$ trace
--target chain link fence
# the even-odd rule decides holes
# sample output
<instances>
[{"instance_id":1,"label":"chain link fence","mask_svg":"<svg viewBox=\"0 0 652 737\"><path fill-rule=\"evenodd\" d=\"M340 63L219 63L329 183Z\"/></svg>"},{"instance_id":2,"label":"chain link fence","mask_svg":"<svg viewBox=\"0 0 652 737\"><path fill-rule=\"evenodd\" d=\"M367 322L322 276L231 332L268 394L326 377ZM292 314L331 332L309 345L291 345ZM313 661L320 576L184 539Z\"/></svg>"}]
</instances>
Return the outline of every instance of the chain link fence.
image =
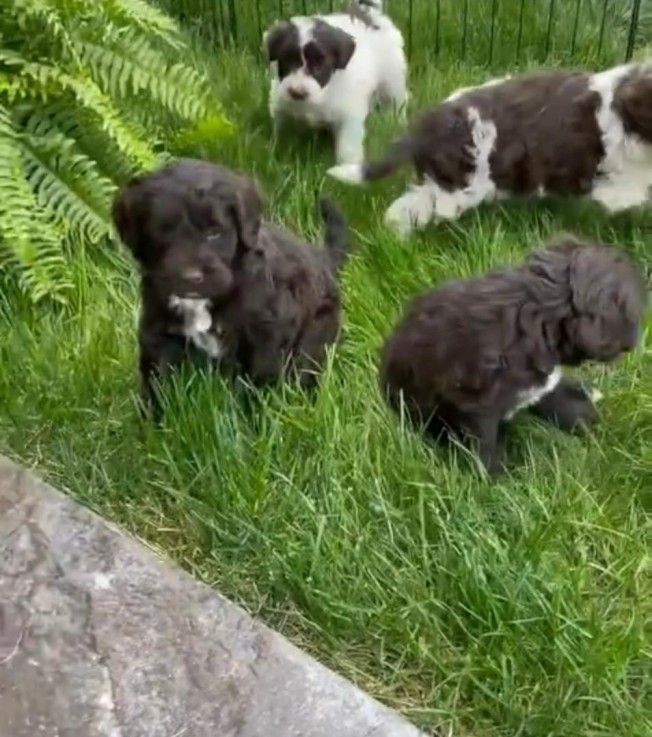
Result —
<instances>
[{"instance_id":1,"label":"chain link fence","mask_svg":"<svg viewBox=\"0 0 652 737\"><path fill-rule=\"evenodd\" d=\"M412 66L443 61L447 63L462 62L477 65L504 68L544 62L602 64L629 60L636 49L652 41L652 0L385 0L385 10L403 31ZM263 32L273 21L291 16L347 10L348 0L160 0L161 4L187 27L216 47L234 47L259 52Z\"/></svg>"}]
</instances>

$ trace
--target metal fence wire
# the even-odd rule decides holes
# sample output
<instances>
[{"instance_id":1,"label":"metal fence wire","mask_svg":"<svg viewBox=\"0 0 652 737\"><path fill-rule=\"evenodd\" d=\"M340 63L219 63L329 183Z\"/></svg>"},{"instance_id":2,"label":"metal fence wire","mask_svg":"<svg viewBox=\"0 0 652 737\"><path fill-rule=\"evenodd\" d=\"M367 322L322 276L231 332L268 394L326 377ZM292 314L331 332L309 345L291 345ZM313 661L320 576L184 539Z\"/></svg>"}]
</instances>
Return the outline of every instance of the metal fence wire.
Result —
<instances>
[{"instance_id":1,"label":"metal fence wire","mask_svg":"<svg viewBox=\"0 0 652 737\"><path fill-rule=\"evenodd\" d=\"M652 41L652 0L385 0L384 9L403 31L409 58L413 65L432 63L443 60L450 64L456 61L493 67L509 67L555 60L559 62L612 63L631 59L635 49ZM159 0L163 7L214 46L260 51L262 32L274 21L296 15L346 11L350 0Z\"/></svg>"}]
</instances>

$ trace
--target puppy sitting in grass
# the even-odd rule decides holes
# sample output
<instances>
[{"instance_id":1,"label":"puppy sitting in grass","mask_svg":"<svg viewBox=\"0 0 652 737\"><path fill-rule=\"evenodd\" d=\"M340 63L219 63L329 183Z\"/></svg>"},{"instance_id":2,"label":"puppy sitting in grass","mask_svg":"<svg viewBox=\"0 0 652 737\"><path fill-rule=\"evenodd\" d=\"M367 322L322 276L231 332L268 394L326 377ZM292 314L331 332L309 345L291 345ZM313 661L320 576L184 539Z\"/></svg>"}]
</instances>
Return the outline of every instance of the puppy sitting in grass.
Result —
<instances>
[{"instance_id":1,"label":"puppy sitting in grass","mask_svg":"<svg viewBox=\"0 0 652 737\"><path fill-rule=\"evenodd\" d=\"M188 359L219 368L222 372L245 374L256 386L276 381L291 371L305 387L313 387L324 363L328 346L337 341L341 318L339 272L346 259L349 242L348 226L336 205L325 199L320 204L326 229L324 249L317 249L262 218L262 194L252 179L207 162L186 159L129 182L114 202L113 217L117 231L140 267L142 304L139 332L140 366L143 397L159 419L162 411L155 393L155 381Z\"/></svg>"},{"instance_id":2,"label":"puppy sitting in grass","mask_svg":"<svg viewBox=\"0 0 652 737\"><path fill-rule=\"evenodd\" d=\"M491 476L504 470L504 439L506 424L519 410L527 408L569 432L592 426L597 416L592 399L577 382L563 376L560 366L577 366L587 361L610 362L637 345L641 323L648 303L643 274L622 251L600 244L584 244L569 237L531 254L520 268L448 283L415 299L384 347L381 365L381 385L394 409L405 408L406 414L437 441L456 437L475 451Z\"/></svg>"}]
</instances>

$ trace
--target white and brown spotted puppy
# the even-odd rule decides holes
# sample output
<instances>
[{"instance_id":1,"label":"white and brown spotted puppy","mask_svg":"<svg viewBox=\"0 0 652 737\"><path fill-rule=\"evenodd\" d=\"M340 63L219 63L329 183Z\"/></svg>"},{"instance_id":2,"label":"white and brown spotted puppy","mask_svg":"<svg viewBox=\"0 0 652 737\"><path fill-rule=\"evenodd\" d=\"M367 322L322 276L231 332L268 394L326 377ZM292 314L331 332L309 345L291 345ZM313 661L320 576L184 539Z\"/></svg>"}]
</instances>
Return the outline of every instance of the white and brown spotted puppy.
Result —
<instances>
[{"instance_id":1,"label":"white and brown spotted puppy","mask_svg":"<svg viewBox=\"0 0 652 737\"><path fill-rule=\"evenodd\" d=\"M338 163L355 163L364 161L365 121L375 101L385 101L404 111L407 100L407 66L401 33L382 11L382 3L377 0L354 0L348 13L300 17L276 23L264 33L264 47L270 64L271 82L269 103L270 113L276 125L288 118L300 121L312 127L328 127L334 132L336 145L336 159Z\"/></svg>"},{"instance_id":2,"label":"white and brown spotted puppy","mask_svg":"<svg viewBox=\"0 0 652 737\"><path fill-rule=\"evenodd\" d=\"M343 181L360 184L388 176L402 164L413 162L418 181L388 208L385 222L403 235L432 221L450 220L486 201L518 196L586 196L602 204L610 214L645 204L652 181L652 65L627 64L594 74L578 71L547 71L493 80L477 87L457 90L436 108L421 115L406 136L396 142L383 161L330 168L329 174Z\"/></svg>"}]
</instances>

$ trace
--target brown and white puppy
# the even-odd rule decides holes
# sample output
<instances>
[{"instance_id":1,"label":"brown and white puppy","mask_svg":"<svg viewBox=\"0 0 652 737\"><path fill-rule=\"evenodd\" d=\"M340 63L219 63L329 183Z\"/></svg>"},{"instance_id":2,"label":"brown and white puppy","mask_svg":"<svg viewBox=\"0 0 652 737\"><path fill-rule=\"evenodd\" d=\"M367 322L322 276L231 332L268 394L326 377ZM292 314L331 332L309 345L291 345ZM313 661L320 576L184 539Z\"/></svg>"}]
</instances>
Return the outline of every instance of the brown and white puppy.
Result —
<instances>
[{"instance_id":1,"label":"brown and white puppy","mask_svg":"<svg viewBox=\"0 0 652 737\"><path fill-rule=\"evenodd\" d=\"M309 126L330 128L335 136L337 161L351 163L364 161L365 120L376 100L392 103L403 111L407 102L407 67L401 33L387 16L382 13L382 3L377 0L353 0L349 13L337 13L307 17L297 16L287 21L279 21L265 31L263 45L270 63L271 83L269 97L270 113L277 127L287 118L303 122Z\"/></svg>"},{"instance_id":2,"label":"brown and white puppy","mask_svg":"<svg viewBox=\"0 0 652 737\"><path fill-rule=\"evenodd\" d=\"M570 237L532 253L521 267L450 282L413 300L383 349L380 374L382 388L395 410L403 406L409 417L436 440L456 437L476 450L491 475L503 470L503 443L506 424L520 409L529 408L568 431L592 424L596 416L590 396L576 383L562 376L561 366L577 366L587 361L610 362L637 345L641 323L647 306L647 293L643 275L623 251L600 244L584 244Z\"/></svg>"},{"instance_id":3,"label":"brown and white puppy","mask_svg":"<svg viewBox=\"0 0 652 737\"><path fill-rule=\"evenodd\" d=\"M185 159L131 181L119 194L113 208L115 227L140 267L142 304L139 332L140 362L143 395L160 418L160 405L155 394L153 381L188 359L231 373L242 373L258 385L276 381L292 370L304 386L313 386L325 360L327 348L338 339L341 318L339 272L346 258L349 241L348 228L337 206L325 199L320 205L326 228L325 249L317 249L262 218L262 195L254 180L208 162Z\"/></svg>"},{"instance_id":4,"label":"brown and white puppy","mask_svg":"<svg viewBox=\"0 0 652 737\"><path fill-rule=\"evenodd\" d=\"M359 184L386 177L408 161L414 164L418 181L388 208L385 222L403 236L432 221L451 220L483 202L515 196L586 196L602 204L611 214L647 203L652 182L652 66L632 63L594 74L578 71L548 71L492 80L478 87L459 89L432 110L420 115L407 135L396 142L382 161L330 168L329 174L343 181Z\"/></svg>"}]
</instances>

